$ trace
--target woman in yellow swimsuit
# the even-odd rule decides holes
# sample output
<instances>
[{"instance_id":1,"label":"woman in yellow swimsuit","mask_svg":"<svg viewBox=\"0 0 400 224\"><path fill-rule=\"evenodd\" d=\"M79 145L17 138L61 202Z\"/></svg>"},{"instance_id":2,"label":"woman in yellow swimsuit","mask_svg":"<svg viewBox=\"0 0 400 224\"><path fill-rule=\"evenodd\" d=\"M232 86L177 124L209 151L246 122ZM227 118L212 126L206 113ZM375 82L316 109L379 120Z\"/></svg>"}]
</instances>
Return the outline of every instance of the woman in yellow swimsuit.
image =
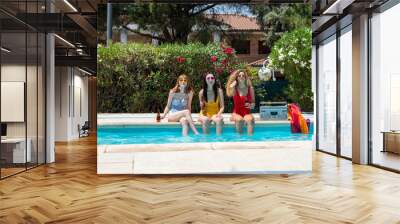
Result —
<instances>
[{"instance_id":1,"label":"woman in yellow swimsuit","mask_svg":"<svg viewBox=\"0 0 400 224\"><path fill-rule=\"evenodd\" d=\"M218 81L216 79L214 75L210 73L203 76L203 88L199 92L199 100L201 109L200 114L199 120L202 125L203 133L208 134L211 122L214 122L216 125L216 134L221 134L223 127L223 119L222 114L224 110L224 99L223 92Z\"/></svg>"}]
</instances>

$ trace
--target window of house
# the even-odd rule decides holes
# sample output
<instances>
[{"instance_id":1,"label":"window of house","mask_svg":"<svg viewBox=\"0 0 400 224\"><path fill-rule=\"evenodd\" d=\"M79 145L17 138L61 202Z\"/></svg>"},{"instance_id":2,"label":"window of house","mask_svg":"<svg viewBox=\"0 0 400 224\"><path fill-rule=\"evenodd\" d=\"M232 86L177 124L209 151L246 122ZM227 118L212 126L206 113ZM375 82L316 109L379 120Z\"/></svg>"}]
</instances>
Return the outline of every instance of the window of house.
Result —
<instances>
[{"instance_id":1,"label":"window of house","mask_svg":"<svg viewBox=\"0 0 400 224\"><path fill-rule=\"evenodd\" d=\"M258 54L269 54L270 52L270 50L266 44L266 41L264 41L260 40L259 42L258 40Z\"/></svg>"},{"instance_id":2,"label":"window of house","mask_svg":"<svg viewBox=\"0 0 400 224\"><path fill-rule=\"evenodd\" d=\"M237 40L232 40L231 44L232 46L235 50L236 54L250 54L250 40L241 40L235 39Z\"/></svg>"}]
</instances>

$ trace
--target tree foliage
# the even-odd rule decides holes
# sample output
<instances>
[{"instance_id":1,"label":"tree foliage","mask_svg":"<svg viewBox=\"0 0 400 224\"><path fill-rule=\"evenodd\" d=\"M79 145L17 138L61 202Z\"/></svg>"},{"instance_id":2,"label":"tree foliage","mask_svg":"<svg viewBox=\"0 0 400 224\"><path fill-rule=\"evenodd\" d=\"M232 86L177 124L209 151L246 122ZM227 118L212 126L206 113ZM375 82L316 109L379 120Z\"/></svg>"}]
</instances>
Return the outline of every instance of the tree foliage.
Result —
<instances>
[{"instance_id":1,"label":"tree foliage","mask_svg":"<svg viewBox=\"0 0 400 224\"><path fill-rule=\"evenodd\" d=\"M269 66L273 69L282 71L289 82L287 90L288 96L292 101L297 103L306 111L312 111L313 107L313 96L311 88L311 70L312 34L310 27L304 27L285 34L273 45L272 51L268 58L270 62Z\"/></svg>"},{"instance_id":2,"label":"tree foliage","mask_svg":"<svg viewBox=\"0 0 400 224\"><path fill-rule=\"evenodd\" d=\"M212 18L215 13L214 8L217 4L168 4L146 3L139 3L135 4L113 4L113 26L123 28L139 35L156 39L164 43L171 43L176 42L183 43L187 43L189 34L195 29L197 33L208 33L213 30L222 30L221 27L222 23ZM100 21L99 24L105 31L105 20L106 16L105 11L105 7L101 10L99 10L99 17ZM133 28L128 25L131 24L138 25Z\"/></svg>"},{"instance_id":3,"label":"tree foliage","mask_svg":"<svg viewBox=\"0 0 400 224\"><path fill-rule=\"evenodd\" d=\"M283 4L281 5L255 5L251 6L251 10L253 14L255 14L258 22L262 27L265 32L266 43L269 47L273 46L273 43L278 40L286 33L302 27L311 27L312 10L310 4Z\"/></svg>"}]
</instances>

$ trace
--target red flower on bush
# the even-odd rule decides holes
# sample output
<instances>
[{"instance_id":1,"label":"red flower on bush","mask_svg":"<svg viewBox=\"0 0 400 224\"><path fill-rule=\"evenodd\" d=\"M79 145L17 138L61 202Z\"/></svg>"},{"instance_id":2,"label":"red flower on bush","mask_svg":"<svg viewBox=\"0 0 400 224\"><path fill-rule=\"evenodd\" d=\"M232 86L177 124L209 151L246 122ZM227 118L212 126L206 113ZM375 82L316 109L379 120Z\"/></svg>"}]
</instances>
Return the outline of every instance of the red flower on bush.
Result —
<instances>
[{"instance_id":1,"label":"red flower on bush","mask_svg":"<svg viewBox=\"0 0 400 224\"><path fill-rule=\"evenodd\" d=\"M223 69L221 68L216 68L215 70L218 75L222 73L223 71Z\"/></svg>"},{"instance_id":2,"label":"red flower on bush","mask_svg":"<svg viewBox=\"0 0 400 224\"><path fill-rule=\"evenodd\" d=\"M217 60L217 56L214 56L214 55L210 57L211 61L212 62L216 62Z\"/></svg>"},{"instance_id":3,"label":"red flower on bush","mask_svg":"<svg viewBox=\"0 0 400 224\"><path fill-rule=\"evenodd\" d=\"M230 47L226 48L222 51L226 54L229 55L233 54L234 49Z\"/></svg>"},{"instance_id":4,"label":"red flower on bush","mask_svg":"<svg viewBox=\"0 0 400 224\"><path fill-rule=\"evenodd\" d=\"M220 62L224 65L225 65L229 62L227 61L229 60L225 59Z\"/></svg>"},{"instance_id":5,"label":"red flower on bush","mask_svg":"<svg viewBox=\"0 0 400 224\"><path fill-rule=\"evenodd\" d=\"M185 62L185 58L180 56L176 58L177 62L181 64Z\"/></svg>"}]
</instances>

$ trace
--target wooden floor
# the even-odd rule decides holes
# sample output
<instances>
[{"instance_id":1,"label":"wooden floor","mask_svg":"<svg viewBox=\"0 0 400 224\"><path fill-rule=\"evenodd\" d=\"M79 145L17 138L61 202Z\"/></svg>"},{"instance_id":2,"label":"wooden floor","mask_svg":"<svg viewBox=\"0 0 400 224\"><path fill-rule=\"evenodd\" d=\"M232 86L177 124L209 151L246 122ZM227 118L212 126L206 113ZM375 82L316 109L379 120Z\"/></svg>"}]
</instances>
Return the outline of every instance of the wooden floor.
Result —
<instances>
[{"instance_id":1,"label":"wooden floor","mask_svg":"<svg viewBox=\"0 0 400 224\"><path fill-rule=\"evenodd\" d=\"M21 168L17 167L19 168L1 168L1 173L2 177L1 175L2 178L5 177L21 172L25 171L26 170L25 167Z\"/></svg>"},{"instance_id":2,"label":"wooden floor","mask_svg":"<svg viewBox=\"0 0 400 224\"><path fill-rule=\"evenodd\" d=\"M100 176L96 174L96 140L92 137L81 141L57 145L56 163L40 167L0 181L0 223L174 223L325 223L400 223L400 175L369 166L352 165L351 162L318 152L313 155L313 173L297 175L282 175L186 176L130 176L126 175L112 176Z\"/></svg>"},{"instance_id":3,"label":"wooden floor","mask_svg":"<svg viewBox=\"0 0 400 224\"><path fill-rule=\"evenodd\" d=\"M373 156L373 163L379 165L393 169L398 170L400 170L400 155L390 152L382 152L378 150L375 150Z\"/></svg>"}]
</instances>

